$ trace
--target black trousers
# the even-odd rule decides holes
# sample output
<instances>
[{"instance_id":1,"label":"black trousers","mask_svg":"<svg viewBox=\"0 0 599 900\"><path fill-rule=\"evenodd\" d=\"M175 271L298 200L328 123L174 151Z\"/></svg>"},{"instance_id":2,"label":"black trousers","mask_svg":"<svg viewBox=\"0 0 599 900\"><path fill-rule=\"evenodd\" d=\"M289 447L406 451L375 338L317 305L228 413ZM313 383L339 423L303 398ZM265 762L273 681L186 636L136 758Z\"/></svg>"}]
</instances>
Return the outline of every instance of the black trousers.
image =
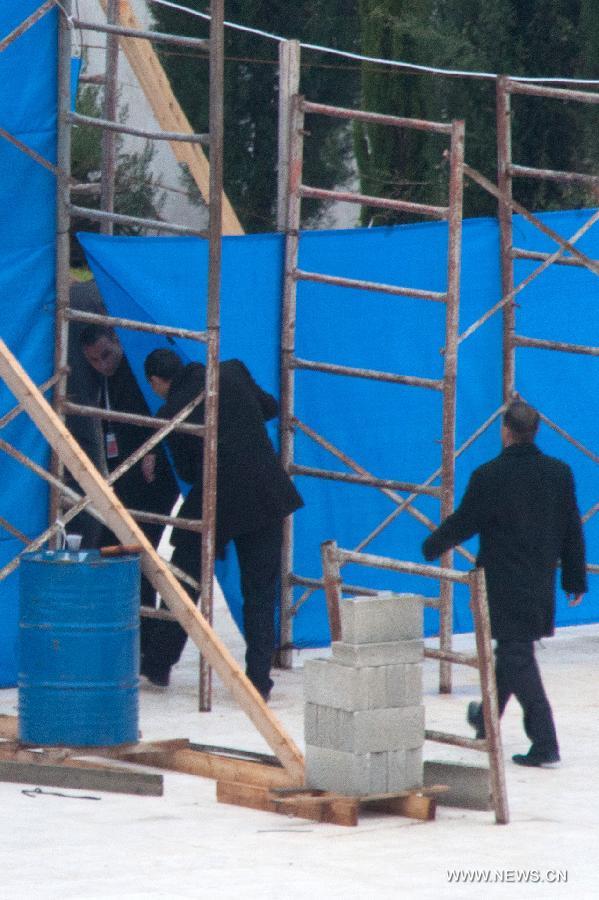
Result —
<instances>
[{"instance_id":1,"label":"black trousers","mask_svg":"<svg viewBox=\"0 0 599 900\"><path fill-rule=\"evenodd\" d=\"M524 728L527 735L531 742L531 750L541 755L559 750L552 710L545 692L534 651L534 643L530 641L504 641L496 641L495 653L496 661L495 665L499 716L501 716L511 696L514 695L522 707ZM484 736L484 727L481 708L477 732L480 736Z\"/></svg>"},{"instance_id":2,"label":"black trousers","mask_svg":"<svg viewBox=\"0 0 599 900\"><path fill-rule=\"evenodd\" d=\"M247 675L259 692L266 695L272 686L270 672L275 645L275 609L279 580L282 533L282 522L278 519L275 523L257 531L237 536L234 540L239 564L243 602L243 617L246 645L245 663ZM165 668L173 665L179 660L188 636L178 623L153 619L145 621L150 627L147 631L145 644L142 648L142 655L149 668ZM197 580L201 579L201 557L198 539L197 546L186 541L175 547L172 558L172 563ZM198 598L191 588L182 584L195 603Z\"/></svg>"}]
</instances>

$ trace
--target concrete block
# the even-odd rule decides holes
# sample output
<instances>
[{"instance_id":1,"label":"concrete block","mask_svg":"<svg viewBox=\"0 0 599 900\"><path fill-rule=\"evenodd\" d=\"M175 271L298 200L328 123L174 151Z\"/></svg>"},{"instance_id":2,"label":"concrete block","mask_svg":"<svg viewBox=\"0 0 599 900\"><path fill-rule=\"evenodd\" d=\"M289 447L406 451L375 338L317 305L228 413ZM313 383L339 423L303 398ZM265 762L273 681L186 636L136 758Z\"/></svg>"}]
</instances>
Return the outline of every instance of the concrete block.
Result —
<instances>
[{"instance_id":1,"label":"concrete block","mask_svg":"<svg viewBox=\"0 0 599 900\"><path fill-rule=\"evenodd\" d=\"M428 761L424 762L423 773L423 786L446 785L450 788L447 792L438 795L437 801L439 805L478 810L488 810L492 808L490 777L489 768L459 763Z\"/></svg>"},{"instance_id":2,"label":"concrete block","mask_svg":"<svg viewBox=\"0 0 599 900\"><path fill-rule=\"evenodd\" d=\"M422 747L413 749L392 751L387 754L387 791L390 792L422 787L423 781L423 772Z\"/></svg>"},{"instance_id":3,"label":"concrete block","mask_svg":"<svg viewBox=\"0 0 599 900\"><path fill-rule=\"evenodd\" d=\"M314 789L327 790L351 796L364 796L372 794L406 790L422 787L422 749L417 750L355 754L318 747L307 744L305 753L306 773L306 786Z\"/></svg>"},{"instance_id":4,"label":"concrete block","mask_svg":"<svg viewBox=\"0 0 599 900\"><path fill-rule=\"evenodd\" d=\"M424 740L424 709L423 705L385 709L360 710L354 712L308 703L305 708L305 738L306 744L357 754L413 749L422 747Z\"/></svg>"},{"instance_id":5,"label":"concrete block","mask_svg":"<svg viewBox=\"0 0 599 900\"><path fill-rule=\"evenodd\" d=\"M422 702L423 690L423 668L422 663L407 663L392 666L378 667L378 671L384 672L386 685L385 690L387 707L419 706Z\"/></svg>"},{"instance_id":6,"label":"concrete block","mask_svg":"<svg viewBox=\"0 0 599 900\"><path fill-rule=\"evenodd\" d=\"M421 639L423 635L423 599L420 595L410 594L397 594L390 592L382 592L376 596L359 596L343 599L340 605L341 633L343 641L351 644L380 643L401 640Z\"/></svg>"},{"instance_id":7,"label":"concrete block","mask_svg":"<svg viewBox=\"0 0 599 900\"><path fill-rule=\"evenodd\" d=\"M306 702L352 711L367 709L419 705L422 700L422 667L420 663L414 663L385 666L355 668L338 662L334 659L308 660L304 666L304 698Z\"/></svg>"},{"instance_id":8,"label":"concrete block","mask_svg":"<svg viewBox=\"0 0 599 900\"><path fill-rule=\"evenodd\" d=\"M355 667L382 666L421 662L423 658L423 650L424 644L422 640L407 640L401 641L366 644L353 644L342 641L332 643L332 649L333 659L341 664Z\"/></svg>"},{"instance_id":9,"label":"concrete block","mask_svg":"<svg viewBox=\"0 0 599 900\"><path fill-rule=\"evenodd\" d=\"M338 663L334 660L308 660L304 667L304 698L305 702L342 709L353 710L382 707L387 705L387 688L384 667L366 667L358 669Z\"/></svg>"},{"instance_id":10,"label":"concrete block","mask_svg":"<svg viewBox=\"0 0 599 900\"><path fill-rule=\"evenodd\" d=\"M382 793L387 791L387 753L371 753L359 755L323 748L307 744L305 755L305 772L306 786L314 789L327 790L351 796L362 796L374 793Z\"/></svg>"}]
</instances>

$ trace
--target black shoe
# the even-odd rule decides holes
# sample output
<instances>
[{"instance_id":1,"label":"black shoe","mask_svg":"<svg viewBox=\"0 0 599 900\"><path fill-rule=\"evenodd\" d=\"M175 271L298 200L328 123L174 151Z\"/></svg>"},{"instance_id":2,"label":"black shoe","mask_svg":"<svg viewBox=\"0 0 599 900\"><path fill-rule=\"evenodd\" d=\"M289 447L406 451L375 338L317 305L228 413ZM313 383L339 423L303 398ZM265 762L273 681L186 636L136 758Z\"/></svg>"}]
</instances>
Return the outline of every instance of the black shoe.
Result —
<instances>
[{"instance_id":1,"label":"black shoe","mask_svg":"<svg viewBox=\"0 0 599 900\"><path fill-rule=\"evenodd\" d=\"M170 666L153 666L147 663L142 660L140 668L140 674L146 677L151 684L161 687L168 687L170 682Z\"/></svg>"},{"instance_id":2,"label":"black shoe","mask_svg":"<svg viewBox=\"0 0 599 900\"><path fill-rule=\"evenodd\" d=\"M476 701L472 701L468 704L466 717L468 724L476 730L476 739L484 739L485 735L484 724L482 714L482 704Z\"/></svg>"},{"instance_id":3,"label":"black shoe","mask_svg":"<svg viewBox=\"0 0 599 900\"><path fill-rule=\"evenodd\" d=\"M516 754L511 757L515 764L525 767L534 767L553 768L558 766L560 762L560 756L557 750L540 753L536 752L531 749L527 754Z\"/></svg>"}]
</instances>

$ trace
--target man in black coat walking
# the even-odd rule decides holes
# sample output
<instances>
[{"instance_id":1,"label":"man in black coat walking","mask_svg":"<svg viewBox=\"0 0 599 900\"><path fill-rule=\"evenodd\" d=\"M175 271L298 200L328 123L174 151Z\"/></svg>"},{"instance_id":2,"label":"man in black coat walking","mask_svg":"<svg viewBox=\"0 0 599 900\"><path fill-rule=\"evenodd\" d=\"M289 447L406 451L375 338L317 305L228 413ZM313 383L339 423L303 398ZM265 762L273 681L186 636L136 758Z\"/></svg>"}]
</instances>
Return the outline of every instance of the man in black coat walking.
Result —
<instances>
[{"instance_id":1,"label":"man in black coat walking","mask_svg":"<svg viewBox=\"0 0 599 900\"><path fill-rule=\"evenodd\" d=\"M277 416L278 405L275 399L258 386L243 363L234 359L220 363L217 469L216 554L220 554L230 540L234 541L240 566L246 653L246 675L266 700L273 684L270 674L275 643L274 614L280 563L283 519L304 504L280 462L266 431L265 422ZM154 391L166 401L157 414L160 418L171 418L205 389L205 367L199 363L184 364L175 351L159 349L152 352L145 360L146 376ZM202 438L172 431L167 439L178 476L192 486L178 514L183 518L200 519L202 514L203 476ZM146 658L146 667L167 681L170 668L180 657L187 635L177 622L158 622L154 658ZM174 545L172 563L197 580L201 577L200 537L197 533L175 528L170 542ZM188 422L203 423L205 405L201 402L190 415Z\"/></svg>"},{"instance_id":2,"label":"man in black coat walking","mask_svg":"<svg viewBox=\"0 0 599 900\"><path fill-rule=\"evenodd\" d=\"M492 635L496 642L496 675L499 711L501 715L511 695L515 695L523 709L525 731L531 742L529 753L512 756L515 763L527 766L548 766L559 762L559 749L551 708L545 693L534 654L534 641L554 633L556 568L561 560L561 582L572 606L578 605L587 589L584 540L572 472L566 464L542 453L534 443L539 421L539 413L523 401L515 400L507 407L502 426L503 452L473 472L460 506L422 543L425 559L431 560L476 534L481 538L477 562L485 571ZM477 731L477 737L485 737L481 705L473 702L468 707L468 721Z\"/></svg>"}]
</instances>

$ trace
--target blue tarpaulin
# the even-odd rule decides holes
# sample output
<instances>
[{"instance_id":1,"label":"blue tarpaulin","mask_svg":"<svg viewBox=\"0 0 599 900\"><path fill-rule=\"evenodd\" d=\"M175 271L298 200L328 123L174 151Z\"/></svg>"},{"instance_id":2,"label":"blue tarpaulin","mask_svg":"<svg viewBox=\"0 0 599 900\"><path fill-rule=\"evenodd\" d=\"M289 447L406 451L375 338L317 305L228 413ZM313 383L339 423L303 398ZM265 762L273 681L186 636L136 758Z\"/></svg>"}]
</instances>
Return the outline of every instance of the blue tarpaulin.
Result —
<instances>
[{"instance_id":1,"label":"blue tarpaulin","mask_svg":"<svg viewBox=\"0 0 599 900\"><path fill-rule=\"evenodd\" d=\"M378 477L419 482L440 466L441 402L438 392L299 370L296 375L296 417ZM0 220L2 336L38 384L51 374L53 358L55 183L52 173L0 138L2 216ZM442 375L443 309L441 304L300 282L298 289L297 355L303 358L434 378ZM185 238L111 238L89 234L81 238L109 310L117 315L200 329L205 325L207 248L203 241ZM224 239L222 290L222 357L242 357L263 387L278 394L280 307L284 241L279 234ZM301 239L300 265L303 269L440 291L446 289L446 225L430 223L391 228L307 233ZM0 126L54 163L56 115L56 10L52 10L0 54ZM295 573L320 578L319 542L333 538L346 549L359 546L396 507L377 489L300 477L296 480L307 504L295 517ZM582 444L596 450L594 405L599 383L595 357L520 348L517 352L517 390ZM553 266L517 297L518 332L527 336L598 346L597 278L586 270ZM459 347L457 447L494 412L501 402L501 324L497 314ZM500 298L497 223L492 219L465 221L460 324L461 332ZM42 482L3 455L0 460L3 495L1 515L30 538L38 534L47 523L47 492ZM363 547L367 551L409 560L420 559L420 544L427 530L405 512ZM14 575L0 584L0 686L16 680L17 581ZM542 448L567 460L575 469L582 512L596 502L596 463L544 425L538 439ZM304 602L294 621L293 642L299 647L326 645L329 635L322 592ZM344 569L346 581L367 586L433 593L435 583L357 567ZM459 500L471 469L500 450L497 423L458 459L456 494ZM23 414L2 435L40 463L47 464L47 445ZM599 591L593 575L590 593L581 606L570 610L560 594L557 613L558 625L599 621ZM304 465L345 470L344 465L298 430L295 461ZM0 37L9 33L37 8L39 0L6 0L0 6ZM143 358L160 340L122 330L121 337L142 385ZM554 251L554 243L522 219L515 218L515 244L535 250ZM589 210L546 214L542 218L564 236L571 236L590 215ZM237 621L241 605L232 556L217 571ZM23 545L10 534L0 529L0 565L10 559ZM455 607L456 630L471 629L465 593L458 589ZM585 525L590 559L596 562L599 525L597 516ZM599 258L599 236L592 230L578 245L588 255ZM438 501L420 497L417 507L438 521ZM178 341L179 349L190 358L201 358L201 347ZM0 415L15 403L0 384ZM517 280L526 276L537 263L517 261ZM425 622L429 634L436 626L432 611ZM457 567L467 565L456 555Z\"/></svg>"},{"instance_id":2,"label":"blue tarpaulin","mask_svg":"<svg viewBox=\"0 0 599 900\"><path fill-rule=\"evenodd\" d=\"M440 466L441 398L437 391L298 370L296 377L296 416L371 473L383 478L422 482ZM303 282L298 287L297 355L302 358L432 378L441 378L445 312L442 304ZM87 234L79 236L111 313L197 329L204 327L207 247L194 238L116 238ZM225 238L223 249L221 358L242 357L263 387L278 394L278 354L283 240L280 234ZM428 224L303 234L299 264L301 269L439 291L446 289L446 224ZM307 505L295 517L295 573L320 578L319 542L333 538L344 548L355 548L394 510L394 502L375 489L299 476L297 483ZM595 431L591 411L599 380L593 357L526 349L517 351L517 389L552 420L592 449ZM599 344L599 326L595 311L599 293L596 276L587 271L553 266L518 297L518 333L581 344ZM458 448L501 404L501 321L497 314L460 346L456 429ZM460 332L500 299L496 220L478 219L464 222ZM420 545L427 531L405 512L363 549L369 552L410 560L421 560ZM596 502L595 464L544 425L539 436L540 447L567 460L575 470L583 512ZM324 600L321 591L309 599L295 616L293 637L296 647L325 645L329 639ZM434 582L356 567L343 570L348 583L432 594ZM459 500L472 467L500 451L498 422L457 460L457 496ZM295 456L298 464L345 471L343 464L298 431ZM599 620L599 595L596 588L576 610L558 602L558 625ZM143 384L143 357L159 340L123 331L121 336ZM517 245L552 252L556 245L519 217L514 222ZM545 214L542 219L567 238L590 216L589 210ZM457 589L455 623L457 632L472 629L464 590ZM237 620L240 602L234 572L218 571ZM420 497L416 506L438 522L439 501ZM579 243L582 250L597 258L599 236L592 233ZM591 552L597 541L597 522L593 518L586 527ZM526 276L537 263L517 263L517 280ZM178 346L190 358L202 358L202 347ZM427 610L427 633L436 629L436 613ZM456 556L457 567L466 565Z\"/></svg>"},{"instance_id":3,"label":"blue tarpaulin","mask_svg":"<svg viewBox=\"0 0 599 900\"><path fill-rule=\"evenodd\" d=\"M1 205L0 228L1 265L0 270L1 336L35 381L40 383L51 375L53 362L55 221L55 179L52 173L5 139L0 138ZM57 11L53 9L0 53L0 126L50 162L55 162L56 128L56 45ZM34 537L46 527L48 514L47 489L40 479L3 454L0 463L2 490L2 516L28 537ZM16 647L18 573L0 583L0 686L15 683L17 671ZM2 437L42 465L48 462L47 444L24 414L2 431ZM0 6L0 37L7 35L39 7L39 0L5 0ZM0 566L11 560L24 545L4 529L0 529ZM0 415L15 405L15 399L0 382Z\"/></svg>"}]
</instances>

